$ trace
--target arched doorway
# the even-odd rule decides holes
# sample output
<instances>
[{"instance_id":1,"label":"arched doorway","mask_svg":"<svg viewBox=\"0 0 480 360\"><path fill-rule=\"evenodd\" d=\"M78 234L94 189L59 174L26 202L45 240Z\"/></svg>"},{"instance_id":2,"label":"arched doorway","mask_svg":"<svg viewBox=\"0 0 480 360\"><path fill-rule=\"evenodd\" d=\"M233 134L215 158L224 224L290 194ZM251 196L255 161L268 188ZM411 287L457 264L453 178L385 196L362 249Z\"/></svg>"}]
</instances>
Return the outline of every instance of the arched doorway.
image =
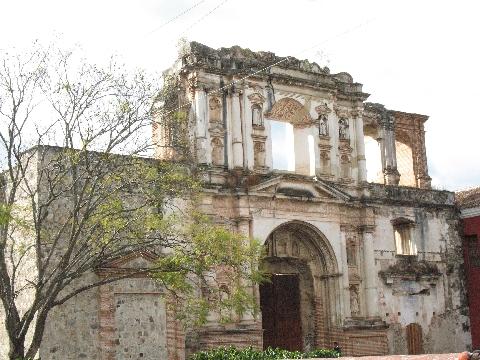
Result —
<instances>
[{"instance_id":1,"label":"arched doorway","mask_svg":"<svg viewBox=\"0 0 480 360\"><path fill-rule=\"evenodd\" d=\"M340 304L338 295L339 291L337 264L333 251L327 239L317 228L307 223L298 221L293 221L284 224L275 229L268 237L265 243L267 255L263 262L263 269L270 276L270 281L260 286L260 302L262 314L262 326L264 333L264 347L278 347L290 350L309 350L317 347L330 345L329 333L333 326L338 324Z\"/></svg>"}]
</instances>

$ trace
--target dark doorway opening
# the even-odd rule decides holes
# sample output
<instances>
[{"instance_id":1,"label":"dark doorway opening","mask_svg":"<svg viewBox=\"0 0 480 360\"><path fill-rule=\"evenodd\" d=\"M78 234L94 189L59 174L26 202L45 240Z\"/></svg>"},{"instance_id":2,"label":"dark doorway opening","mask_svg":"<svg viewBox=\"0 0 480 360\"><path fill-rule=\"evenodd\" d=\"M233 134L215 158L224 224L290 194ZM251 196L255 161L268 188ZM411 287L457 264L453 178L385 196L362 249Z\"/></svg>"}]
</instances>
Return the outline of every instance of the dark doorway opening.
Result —
<instances>
[{"instance_id":1,"label":"dark doorway opening","mask_svg":"<svg viewBox=\"0 0 480 360\"><path fill-rule=\"evenodd\" d=\"M271 274L270 282L260 285L260 302L262 314L262 326L264 331L264 335L263 339L264 349L268 347L287 349L292 351L297 350L303 350L300 310L299 276L296 274Z\"/></svg>"}]
</instances>

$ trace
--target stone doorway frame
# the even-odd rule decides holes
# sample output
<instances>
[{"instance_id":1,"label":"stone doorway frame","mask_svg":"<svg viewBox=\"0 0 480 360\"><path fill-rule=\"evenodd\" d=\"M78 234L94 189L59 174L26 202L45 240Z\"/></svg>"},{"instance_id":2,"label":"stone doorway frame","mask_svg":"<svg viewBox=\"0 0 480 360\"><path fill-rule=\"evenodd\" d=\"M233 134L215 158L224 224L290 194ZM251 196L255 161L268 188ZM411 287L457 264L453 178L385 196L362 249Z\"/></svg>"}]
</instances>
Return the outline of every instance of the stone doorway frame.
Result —
<instances>
[{"instance_id":1,"label":"stone doorway frame","mask_svg":"<svg viewBox=\"0 0 480 360\"><path fill-rule=\"evenodd\" d=\"M284 270L287 273L303 271L307 272L305 279L310 275L312 284L311 309L311 316L313 316L313 324L306 325L302 323L304 343L304 348L323 347L330 347L341 324L342 314L341 291L337 259L330 243L324 234L316 226L302 221L294 220L285 222L272 230L266 239L264 245L267 250L267 255L262 265L266 267L265 272L278 272L279 267L275 268L274 263L288 263ZM300 302L306 303L305 298Z\"/></svg>"}]
</instances>

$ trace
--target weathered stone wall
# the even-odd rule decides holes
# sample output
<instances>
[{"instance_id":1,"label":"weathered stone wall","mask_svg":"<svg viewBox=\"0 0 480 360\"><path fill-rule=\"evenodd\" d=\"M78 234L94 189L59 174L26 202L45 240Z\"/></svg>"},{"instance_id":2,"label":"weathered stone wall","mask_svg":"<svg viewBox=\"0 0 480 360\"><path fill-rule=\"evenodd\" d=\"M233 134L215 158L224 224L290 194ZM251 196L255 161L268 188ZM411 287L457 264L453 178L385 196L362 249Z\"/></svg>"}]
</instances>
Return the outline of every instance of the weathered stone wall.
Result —
<instances>
[{"instance_id":1,"label":"weathered stone wall","mask_svg":"<svg viewBox=\"0 0 480 360\"><path fill-rule=\"evenodd\" d=\"M350 201L339 203L337 195L327 194L328 188L323 185L312 186L309 180L304 179L303 190L311 193L310 197L299 197L283 195L279 190L284 186L292 186L290 178L280 176L276 182L269 181L249 188L248 195L239 190L234 197L220 191L204 196L202 210L221 220L227 218L229 223L240 219L249 218L249 233L264 243L275 230L287 224L300 222L317 229L328 241L333 251L339 270L338 283L335 279L327 286L336 299L329 304L323 303L323 310L317 314L317 322L330 322L330 326L318 337L317 346L331 346L332 341L340 341L350 355L362 355L377 353L408 354L406 326L413 323L421 326L423 351L434 352L460 351L469 347L471 342L468 327L462 269L461 243L457 228L458 220L451 193L389 186L372 185L372 190L359 204L354 191L350 190ZM392 220L399 218L410 219L415 224L411 235L417 247L417 256L397 256ZM348 265L345 245L350 241L357 242L359 259L355 267ZM359 313L354 317L349 290L352 283L359 286ZM371 232L373 243L371 259L367 258L365 243L367 239L365 229ZM370 326L381 326L375 336L368 331ZM375 289L372 305L368 293L368 286ZM369 274L373 274L373 280L367 285ZM372 316L378 320L372 324Z\"/></svg>"}]
</instances>

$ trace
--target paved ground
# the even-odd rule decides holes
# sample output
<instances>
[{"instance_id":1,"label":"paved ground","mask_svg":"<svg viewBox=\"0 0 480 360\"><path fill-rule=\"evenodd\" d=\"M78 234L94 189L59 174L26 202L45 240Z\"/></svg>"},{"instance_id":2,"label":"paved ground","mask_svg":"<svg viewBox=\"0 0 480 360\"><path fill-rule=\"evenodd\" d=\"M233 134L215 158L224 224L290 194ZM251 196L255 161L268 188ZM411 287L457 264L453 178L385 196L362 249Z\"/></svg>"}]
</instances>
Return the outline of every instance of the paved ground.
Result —
<instances>
[{"instance_id":1,"label":"paved ground","mask_svg":"<svg viewBox=\"0 0 480 360\"><path fill-rule=\"evenodd\" d=\"M412 355L398 355L376 356L352 357L341 357L337 359L342 360L469 360L465 353L450 353L448 354L434 354Z\"/></svg>"}]
</instances>

